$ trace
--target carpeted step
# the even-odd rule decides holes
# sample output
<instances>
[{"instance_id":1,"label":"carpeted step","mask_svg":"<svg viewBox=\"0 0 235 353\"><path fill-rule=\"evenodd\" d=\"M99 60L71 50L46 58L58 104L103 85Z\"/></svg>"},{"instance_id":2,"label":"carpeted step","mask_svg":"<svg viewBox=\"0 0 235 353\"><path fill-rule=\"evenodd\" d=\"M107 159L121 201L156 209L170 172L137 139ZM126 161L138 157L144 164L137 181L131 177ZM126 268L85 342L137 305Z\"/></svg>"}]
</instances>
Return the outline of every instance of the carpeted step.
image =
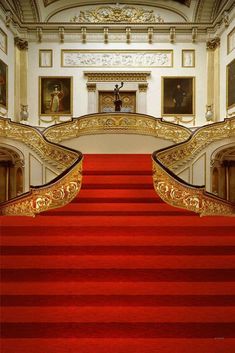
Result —
<instances>
[{"instance_id":1,"label":"carpeted step","mask_svg":"<svg viewBox=\"0 0 235 353\"><path fill-rule=\"evenodd\" d=\"M152 164L150 155L86 155L84 159L83 185L78 197L70 204L60 209L51 210L34 218L24 217L1 217L1 271L2 289L0 298L3 308L1 312L2 328L2 353L105 353L189 353L233 353L235 344L235 219L226 217L200 217L194 213L165 204L154 191L152 181Z\"/></svg>"}]
</instances>

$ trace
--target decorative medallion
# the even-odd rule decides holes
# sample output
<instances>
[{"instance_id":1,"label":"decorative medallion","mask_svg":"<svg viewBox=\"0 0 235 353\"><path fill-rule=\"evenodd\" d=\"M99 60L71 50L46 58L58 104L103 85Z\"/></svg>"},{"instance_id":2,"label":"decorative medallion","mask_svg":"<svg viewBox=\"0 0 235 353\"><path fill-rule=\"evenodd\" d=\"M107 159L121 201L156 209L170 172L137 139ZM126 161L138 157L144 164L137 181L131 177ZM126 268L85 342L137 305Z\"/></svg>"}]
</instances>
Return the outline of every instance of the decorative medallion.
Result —
<instances>
[{"instance_id":1,"label":"decorative medallion","mask_svg":"<svg viewBox=\"0 0 235 353\"><path fill-rule=\"evenodd\" d=\"M115 7L108 6L104 6L98 7L94 9L84 11L80 11L80 14L73 16L70 20L70 22L81 23L162 23L164 22L163 18L159 15L155 15L153 10L149 10L142 8L131 6L120 6L118 3Z\"/></svg>"}]
</instances>

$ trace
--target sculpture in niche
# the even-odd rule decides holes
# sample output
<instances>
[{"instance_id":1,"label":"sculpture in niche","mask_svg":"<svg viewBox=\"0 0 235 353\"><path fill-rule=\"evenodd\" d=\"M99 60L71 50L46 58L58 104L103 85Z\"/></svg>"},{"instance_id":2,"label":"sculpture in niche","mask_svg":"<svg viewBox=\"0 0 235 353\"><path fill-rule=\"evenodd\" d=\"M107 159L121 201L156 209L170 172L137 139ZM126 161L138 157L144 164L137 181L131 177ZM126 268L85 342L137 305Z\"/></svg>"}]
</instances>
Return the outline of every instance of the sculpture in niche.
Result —
<instances>
[{"instance_id":1,"label":"sculpture in niche","mask_svg":"<svg viewBox=\"0 0 235 353\"><path fill-rule=\"evenodd\" d=\"M122 101L120 97L120 89L123 87L124 83L125 82L121 82L121 84L119 87L117 83L115 86L114 91L114 95L115 101L114 99L115 112L120 111L121 111L122 103Z\"/></svg>"},{"instance_id":2,"label":"sculpture in niche","mask_svg":"<svg viewBox=\"0 0 235 353\"><path fill-rule=\"evenodd\" d=\"M111 23L116 22L123 23L162 23L164 22L163 18L159 15L155 15L153 10L150 10L132 6L120 6L118 3L115 7L109 6L104 6L98 7L94 9L84 11L80 11L80 14L73 16L70 20L70 22L83 23Z\"/></svg>"}]
</instances>

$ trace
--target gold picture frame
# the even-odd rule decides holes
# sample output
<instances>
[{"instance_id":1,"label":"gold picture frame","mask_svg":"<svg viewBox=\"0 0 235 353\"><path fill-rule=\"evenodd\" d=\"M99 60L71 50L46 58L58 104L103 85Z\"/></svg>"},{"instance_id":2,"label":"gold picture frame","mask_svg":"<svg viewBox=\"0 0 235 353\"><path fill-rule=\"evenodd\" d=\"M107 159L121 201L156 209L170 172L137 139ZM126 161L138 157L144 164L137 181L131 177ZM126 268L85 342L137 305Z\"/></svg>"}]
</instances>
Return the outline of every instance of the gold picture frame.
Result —
<instances>
[{"instance_id":1,"label":"gold picture frame","mask_svg":"<svg viewBox=\"0 0 235 353\"><path fill-rule=\"evenodd\" d=\"M235 59L233 59L226 67L226 106L227 110L229 110L235 107L235 88L234 90L235 84Z\"/></svg>"},{"instance_id":2,"label":"gold picture frame","mask_svg":"<svg viewBox=\"0 0 235 353\"><path fill-rule=\"evenodd\" d=\"M1 81L0 100L0 107L5 109L6 111L8 108L8 68L7 64L0 59L0 75Z\"/></svg>"},{"instance_id":3,"label":"gold picture frame","mask_svg":"<svg viewBox=\"0 0 235 353\"><path fill-rule=\"evenodd\" d=\"M195 76L167 76L162 78L162 116L181 116L179 117L188 116L195 116Z\"/></svg>"},{"instance_id":4,"label":"gold picture frame","mask_svg":"<svg viewBox=\"0 0 235 353\"><path fill-rule=\"evenodd\" d=\"M8 44L7 35L0 27L0 48L7 56L8 48L8 46L7 48Z\"/></svg>"},{"instance_id":5,"label":"gold picture frame","mask_svg":"<svg viewBox=\"0 0 235 353\"><path fill-rule=\"evenodd\" d=\"M44 68L49 68L53 67L53 50L51 49L40 49L39 52L39 67Z\"/></svg>"},{"instance_id":6,"label":"gold picture frame","mask_svg":"<svg viewBox=\"0 0 235 353\"><path fill-rule=\"evenodd\" d=\"M228 33L227 38L227 54L230 54L235 48L235 27L233 27L233 29Z\"/></svg>"},{"instance_id":7,"label":"gold picture frame","mask_svg":"<svg viewBox=\"0 0 235 353\"><path fill-rule=\"evenodd\" d=\"M72 108L73 86L73 76L39 76L39 116L72 116Z\"/></svg>"},{"instance_id":8,"label":"gold picture frame","mask_svg":"<svg viewBox=\"0 0 235 353\"><path fill-rule=\"evenodd\" d=\"M182 52L182 62L181 66L187 68L194 68L195 66L195 50L193 49L183 49Z\"/></svg>"},{"instance_id":9,"label":"gold picture frame","mask_svg":"<svg viewBox=\"0 0 235 353\"><path fill-rule=\"evenodd\" d=\"M152 67L155 68L159 67L166 68L172 68L174 64L174 60L173 49L140 50L104 50L87 50L83 49L79 50L75 49L61 49L61 67L93 67L95 68L100 67L104 68L105 67L137 67L148 68ZM66 63L66 56L71 56L68 58Z\"/></svg>"}]
</instances>

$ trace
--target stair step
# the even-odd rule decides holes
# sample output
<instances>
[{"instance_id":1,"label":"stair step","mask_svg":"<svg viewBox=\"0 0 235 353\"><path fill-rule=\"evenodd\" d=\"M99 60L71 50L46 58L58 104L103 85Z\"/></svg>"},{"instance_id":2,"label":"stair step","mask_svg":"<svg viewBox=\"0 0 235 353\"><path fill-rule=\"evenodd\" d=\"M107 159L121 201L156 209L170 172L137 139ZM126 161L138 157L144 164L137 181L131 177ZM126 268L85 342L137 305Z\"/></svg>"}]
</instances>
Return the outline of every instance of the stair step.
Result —
<instances>
[{"instance_id":1,"label":"stair step","mask_svg":"<svg viewBox=\"0 0 235 353\"><path fill-rule=\"evenodd\" d=\"M220 335L209 338L178 338L180 337L172 338L135 338L100 338L94 338L90 339L84 338L47 338L21 339L17 340L17 346L15 339L2 339L2 347L4 352L11 353L20 353L24 352L31 353L42 353L42 346L43 348L43 353L66 353L70 352L89 353L101 353L113 351L111 353L127 353L131 352L138 353L151 353L149 352L174 353L177 346L177 352L184 353L188 353L190 348L191 353L213 352L214 353L229 353L233 352L235 345L235 339L231 338L225 338Z\"/></svg>"},{"instance_id":2,"label":"stair step","mask_svg":"<svg viewBox=\"0 0 235 353\"><path fill-rule=\"evenodd\" d=\"M1 246L1 255L66 255L71 256L75 255L82 256L102 256L106 255L110 256L115 255L136 255L157 256L162 255L171 256L178 255L185 256L183 255L203 256L210 255L214 256L219 255L235 255L235 246L133 246L95 246L51 246L45 245L47 246ZM200 258L198 260L200 263Z\"/></svg>"},{"instance_id":3,"label":"stair step","mask_svg":"<svg viewBox=\"0 0 235 353\"><path fill-rule=\"evenodd\" d=\"M97 306L91 306L85 303L83 307L79 304L74 306L68 302L64 301L58 301L56 297L54 302L50 300L51 305L42 306L37 302L35 306L25 305L27 306L20 306L4 307L2 311L2 317L4 323L17 322L39 323L51 322L68 323L72 322L79 323L89 323L93 322L98 323L111 323L109 322L126 323L144 322L153 323L202 323L200 322L209 323L213 322L222 323L234 323L235 308L232 303L232 306L219 307L220 303L214 305L212 304L208 307L198 304L201 297L198 296L195 304L187 306L187 299L184 305L175 306L171 302L169 306L165 305L155 306L140 304L142 306L136 306L133 304L128 305L123 305L120 298L120 304L115 305L109 304L110 300L108 298L104 306L100 306L98 301ZM226 302L226 295L221 303ZM208 301L214 296L209 296ZM44 301L48 300L47 296Z\"/></svg>"},{"instance_id":4,"label":"stair step","mask_svg":"<svg viewBox=\"0 0 235 353\"><path fill-rule=\"evenodd\" d=\"M210 338L214 339L215 337L232 338L234 337L234 323L223 323L219 322L207 323L202 322L196 323L155 323L147 322L141 323L137 322L133 323L112 323L76 323L72 322L66 323L44 323L16 323L4 323L2 327L2 338L58 338L58 334L60 338L127 338L173 338Z\"/></svg>"},{"instance_id":5,"label":"stair step","mask_svg":"<svg viewBox=\"0 0 235 353\"><path fill-rule=\"evenodd\" d=\"M234 282L235 274L235 269L222 269L218 268L214 269L182 269L178 268L172 269L103 269L96 268L90 269L52 269L48 268L46 269L5 269L1 270L1 277L3 282L33 282L31 281L40 282L59 282L63 279L64 282L125 282Z\"/></svg>"},{"instance_id":6,"label":"stair step","mask_svg":"<svg viewBox=\"0 0 235 353\"><path fill-rule=\"evenodd\" d=\"M108 185L117 184L121 185L124 184L133 185L138 185L147 184L152 186L153 189L153 180L152 175L122 175L117 175L113 174L115 175L84 175L82 185L82 187L89 185L97 186L101 184Z\"/></svg>"},{"instance_id":7,"label":"stair step","mask_svg":"<svg viewBox=\"0 0 235 353\"><path fill-rule=\"evenodd\" d=\"M134 198L146 198L144 199L152 198L159 199L159 198L154 189L130 189L121 188L117 189L113 188L114 189L101 189L89 190L81 189L81 190L77 199L78 201L84 197L88 198L89 197L94 199L95 198L117 198L119 199L124 198L122 199L129 198L127 199ZM148 200L145 201L148 202Z\"/></svg>"},{"instance_id":8,"label":"stair step","mask_svg":"<svg viewBox=\"0 0 235 353\"><path fill-rule=\"evenodd\" d=\"M38 217L35 219L36 227L34 223L29 224L24 228L20 228L11 223L11 227L7 222L4 227L4 225L6 218L2 216L1 236L8 238L11 245L14 245L14 240L10 240L13 236L15 239L25 237L26 243L37 237L43 242L45 242L49 239L56 241L56 238L64 237L65 241L64 244L68 244L72 236L77 241L87 242L85 240L90 238L95 240L100 238L106 245L110 238L118 242L122 239L125 243L130 236L137 243L142 239L148 241L149 236L156 241L162 239L163 243L168 238L170 245L174 245L178 237L183 237L190 242L190 245L197 244L202 244L212 245L215 240L223 243L223 241L234 244L235 236L234 227L224 223L222 227L201 224L200 231L198 233L198 226L193 224L182 227L173 227L164 225L146 226L137 227L133 226L127 231L126 227L116 226L106 226L104 225L99 227L87 226L83 227L79 225L77 226L67 226L63 224L49 229L49 236L48 233L48 228L43 226L40 222L37 221ZM13 219L22 220L19 217ZM23 218L25 222L29 218Z\"/></svg>"},{"instance_id":9,"label":"stair step","mask_svg":"<svg viewBox=\"0 0 235 353\"><path fill-rule=\"evenodd\" d=\"M74 281L64 282L62 278L61 281L50 283L46 281L18 282L9 282L1 288L2 295L81 295L211 295L235 295L235 281L231 282L185 282L181 281L177 282L167 282L163 281L159 282L134 282L112 282L96 281L72 282Z\"/></svg>"},{"instance_id":10,"label":"stair step","mask_svg":"<svg viewBox=\"0 0 235 353\"><path fill-rule=\"evenodd\" d=\"M173 216L162 215L156 216L131 216L127 217L123 216L78 216L80 217L68 216L65 217L67 227L83 227L92 226L95 232L96 227L127 227L126 232L130 233L132 231L132 227L136 228L136 226L145 228L146 227L156 227L168 224L168 225L172 232L176 226L179 231L185 227L192 227L192 231L202 232L206 233L206 228L202 231L201 227L211 226L214 222L213 217L200 217L194 214L186 217L175 212ZM9 217L2 217L2 226L6 225L10 228L16 226L25 228L29 226L37 228L38 226L51 227L52 232L54 226L63 223L61 220L61 215L51 217L49 214L45 215L39 215L34 219L30 217L11 217L11 222L9 223ZM232 226L233 222L235 223L235 219L228 224L227 217L216 217L216 226L221 227ZM223 231L225 234L225 227Z\"/></svg>"},{"instance_id":11,"label":"stair step","mask_svg":"<svg viewBox=\"0 0 235 353\"><path fill-rule=\"evenodd\" d=\"M25 255L3 256L1 261L2 269L55 269L95 269L130 269L173 269L178 268L179 272L183 269L201 269L202 271L205 269L235 269L234 256L230 255L183 255L138 255L123 255L115 252L109 255L77 255L73 254L69 255L58 255L50 254L50 249L48 249L48 253L46 255L40 254Z\"/></svg>"},{"instance_id":12,"label":"stair step","mask_svg":"<svg viewBox=\"0 0 235 353\"><path fill-rule=\"evenodd\" d=\"M40 229L37 231L19 232L13 228L12 232L4 230L1 240L1 245L10 247L19 246L97 246L110 246L114 247L119 246L133 247L144 246L189 246L196 247L213 246L217 247L224 246L235 246L235 234L234 236L227 234L224 236L216 235L211 237L206 231L206 236L198 236L194 234L190 235L179 235L174 234L170 235L158 230L152 235L147 232L142 235L137 234L124 234L116 232L115 234L111 233L109 234L105 231L93 235L84 231L82 233L80 229L61 229L62 232L56 231L52 234L45 236L45 231L40 234Z\"/></svg>"}]
</instances>

